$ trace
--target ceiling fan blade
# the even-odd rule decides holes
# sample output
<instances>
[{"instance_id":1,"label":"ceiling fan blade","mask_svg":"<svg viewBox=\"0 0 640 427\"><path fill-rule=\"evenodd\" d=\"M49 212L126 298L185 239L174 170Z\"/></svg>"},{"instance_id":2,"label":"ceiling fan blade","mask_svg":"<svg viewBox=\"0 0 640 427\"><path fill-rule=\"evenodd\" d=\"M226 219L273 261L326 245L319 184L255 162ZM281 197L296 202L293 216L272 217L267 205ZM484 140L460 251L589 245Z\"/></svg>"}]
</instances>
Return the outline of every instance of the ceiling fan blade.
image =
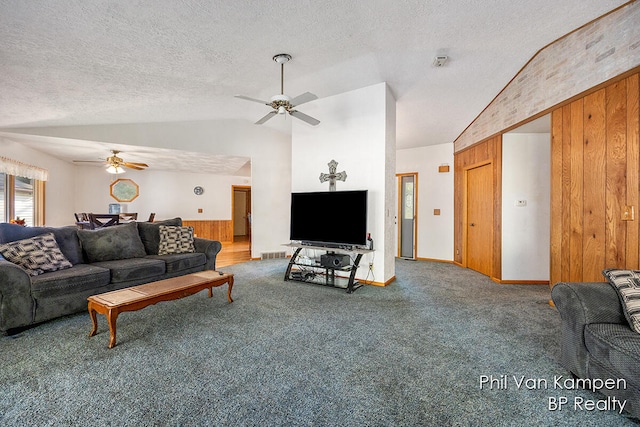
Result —
<instances>
[{"instance_id":1,"label":"ceiling fan blade","mask_svg":"<svg viewBox=\"0 0 640 427\"><path fill-rule=\"evenodd\" d=\"M262 124L277 114L277 113L275 110L268 113L263 117L256 122L254 123L257 124Z\"/></svg>"},{"instance_id":2,"label":"ceiling fan blade","mask_svg":"<svg viewBox=\"0 0 640 427\"><path fill-rule=\"evenodd\" d=\"M304 121L309 124L314 126L319 125L320 121L299 111L295 110L290 111L290 115Z\"/></svg>"},{"instance_id":3,"label":"ceiling fan blade","mask_svg":"<svg viewBox=\"0 0 640 427\"><path fill-rule=\"evenodd\" d=\"M140 170L146 170L142 167L136 166L132 164L128 163L124 163L119 166L123 166L131 169Z\"/></svg>"},{"instance_id":4,"label":"ceiling fan blade","mask_svg":"<svg viewBox=\"0 0 640 427\"><path fill-rule=\"evenodd\" d=\"M149 167L146 163L128 162L123 163L126 165L132 165L142 167Z\"/></svg>"},{"instance_id":5,"label":"ceiling fan blade","mask_svg":"<svg viewBox=\"0 0 640 427\"><path fill-rule=\"evenodd\" d=\"M306 92L294 98L290 101L291 106L296 106L318 99L318 97L310 92Z\"/></svg>"},{"instance_id":6,"label":"ceiling fan blade","mask_svg":"<svg viewBox=\"0 0 640 427\"><path fill-rule=\"evenodd\" d=\"M270 105L270 103L266 101L264 101L249 97L241 95L235 95L236 98L242 99L259 103L266 105Z\"/></svg>"}]
</instances>

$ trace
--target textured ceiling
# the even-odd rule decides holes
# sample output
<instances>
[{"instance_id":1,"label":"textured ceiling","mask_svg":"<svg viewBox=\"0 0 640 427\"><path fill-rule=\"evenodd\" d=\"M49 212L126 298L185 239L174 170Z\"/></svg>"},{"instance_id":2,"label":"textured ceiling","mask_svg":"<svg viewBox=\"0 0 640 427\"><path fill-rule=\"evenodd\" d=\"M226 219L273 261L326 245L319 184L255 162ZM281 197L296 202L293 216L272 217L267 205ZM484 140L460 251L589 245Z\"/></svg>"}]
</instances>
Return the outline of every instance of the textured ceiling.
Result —
<instances>
[{"instance_id":1,"label":"textured ceiling","mask_svg":"<svg viewBox=\"0 0 640 427\"><path fill-rule=\"evenodd\" d=\"M321 98L386 81L397 101L397 147L404 148L452 142L538 50L573 30L626 2L618 0L364 0L230 1L158 0L144 2L127 0L95 1L73 0L0 0L0 128L6 128L176 121L242 119L250 125L267 112L267 107L234 98L237 93L264 100L279 92L279 66L272 61L272 55L284 52L294 56L285 69L285 92L293 97L308 90ZM263 125L290 133L291 121L274 119ZM440 53L450 57L444 68L432 67L433 58Z\"/></svg>"},{"instance_id":2,"label":"textured ceiling","mask_svg":"<svg viewBox=\"0 0 640 427\"><path fill-rule=\"evenodd\" d=\"M0 132L0 136L46 153L63 160L73 162L79 166L100 167L105 169L107 165L102 162L108 157L112 155L111 150L117 150L121 152L117 156L128 162L141 162L149 165L149 170L197 173L207 173L219 175L251 176L251 161L248 157L224 155L217 155L162 148L125 145L92 141L45 137L33 135L17 135L5 132ZM84 163L87 161L95 163Z\"/></svg>"}]
</instances>

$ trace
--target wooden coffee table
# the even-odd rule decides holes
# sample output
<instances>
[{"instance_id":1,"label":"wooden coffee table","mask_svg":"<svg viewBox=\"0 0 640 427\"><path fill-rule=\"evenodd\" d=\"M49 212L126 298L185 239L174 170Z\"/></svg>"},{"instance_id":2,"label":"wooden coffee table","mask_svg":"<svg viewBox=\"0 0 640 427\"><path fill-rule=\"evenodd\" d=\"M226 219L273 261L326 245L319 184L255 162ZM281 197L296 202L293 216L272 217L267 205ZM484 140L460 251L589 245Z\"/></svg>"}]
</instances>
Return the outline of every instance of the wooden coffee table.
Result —
<instances>
[{"instance_id":1,"label":"wooden coffee table","mask_svg":"<svg viewBox=\"0 0 640 427\"><path fill-rule=\"evenodd\" d=\"M116 343L116 320L120 312L135 311L159 302L173 300L192 295L205 289L209 290L209 297L212 297L212 288L228 283L227 297L229 302L233 302L231 294L234 279L233 274L221 273L213 270L209 270L158 281L92 296L88 297L88 310L93 324L93 328L88 337L96 335L98 325L96 313L105 315L109 324L110 334L109 348L113 348Z\"/></svg>"}]
</instances>

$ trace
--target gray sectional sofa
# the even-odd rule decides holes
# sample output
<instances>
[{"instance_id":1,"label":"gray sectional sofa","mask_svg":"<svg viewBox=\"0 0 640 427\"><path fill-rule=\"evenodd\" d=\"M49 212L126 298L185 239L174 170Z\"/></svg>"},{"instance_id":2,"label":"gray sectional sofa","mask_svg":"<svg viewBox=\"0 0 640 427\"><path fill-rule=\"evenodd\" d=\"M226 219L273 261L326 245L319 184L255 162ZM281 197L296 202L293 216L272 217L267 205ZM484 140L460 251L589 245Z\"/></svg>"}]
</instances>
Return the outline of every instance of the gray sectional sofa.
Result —
<instances>
[{"instance_id":1,"label":"gray sectional sofa","mask_svg":"<svg viewBox=\"0 0 640 427\"><path fill-rule=\"evenodd\" d=\"M605 282L561 283L554 285L552 292L552 299L559 312L561 319L561 364L575 376L582 379L624 380L623 383L595 384L602 385L600 392L626 402L624 409L634 417L640 418L640 342L640 334L632 329L627 319L618 293L611 284Z\"/></svg>"},{"instance_id":2,"label":"gray sectional sofa","mask_svg":"<svg viewBox=\"0 0 640 427\"><path fill-rule=\"evenodd\" d=\"M0 256L0 333L11 334L29 326L65 315L87 310L87 297L92 295L172 277L215 268L217 254L221 249L221 242L196 237L192 239L193 252L158 255L160 243L160 226L182 226L181 218L151 223L137 222L94 230L79 230L76 226L60 227L27 227L6 223L0 223L0 244L19 241L52 233L65 259L66 268L31 275L23 268Z\"/></svg>"}]
</instances>

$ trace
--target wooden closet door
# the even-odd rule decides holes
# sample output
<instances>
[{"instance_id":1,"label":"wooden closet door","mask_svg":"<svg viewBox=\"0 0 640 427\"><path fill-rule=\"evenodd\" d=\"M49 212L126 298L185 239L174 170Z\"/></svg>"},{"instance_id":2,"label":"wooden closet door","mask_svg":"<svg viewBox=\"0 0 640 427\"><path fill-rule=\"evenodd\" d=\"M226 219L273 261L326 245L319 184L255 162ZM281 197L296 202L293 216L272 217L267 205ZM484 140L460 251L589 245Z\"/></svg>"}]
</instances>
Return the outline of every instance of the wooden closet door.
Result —
<instances>
[{"instance_id":1,"label":"wooden closet door","mask_svg":"<svg viewBox=\"0 0 640 427\"><path fill-rule=\"evenodd\" d=\"M467 170L467 221L466 225L467 229L467 267L491 277L493 258L493 193L493 177L492 164L488 164Z\"/></svg>"}]
</instances>

